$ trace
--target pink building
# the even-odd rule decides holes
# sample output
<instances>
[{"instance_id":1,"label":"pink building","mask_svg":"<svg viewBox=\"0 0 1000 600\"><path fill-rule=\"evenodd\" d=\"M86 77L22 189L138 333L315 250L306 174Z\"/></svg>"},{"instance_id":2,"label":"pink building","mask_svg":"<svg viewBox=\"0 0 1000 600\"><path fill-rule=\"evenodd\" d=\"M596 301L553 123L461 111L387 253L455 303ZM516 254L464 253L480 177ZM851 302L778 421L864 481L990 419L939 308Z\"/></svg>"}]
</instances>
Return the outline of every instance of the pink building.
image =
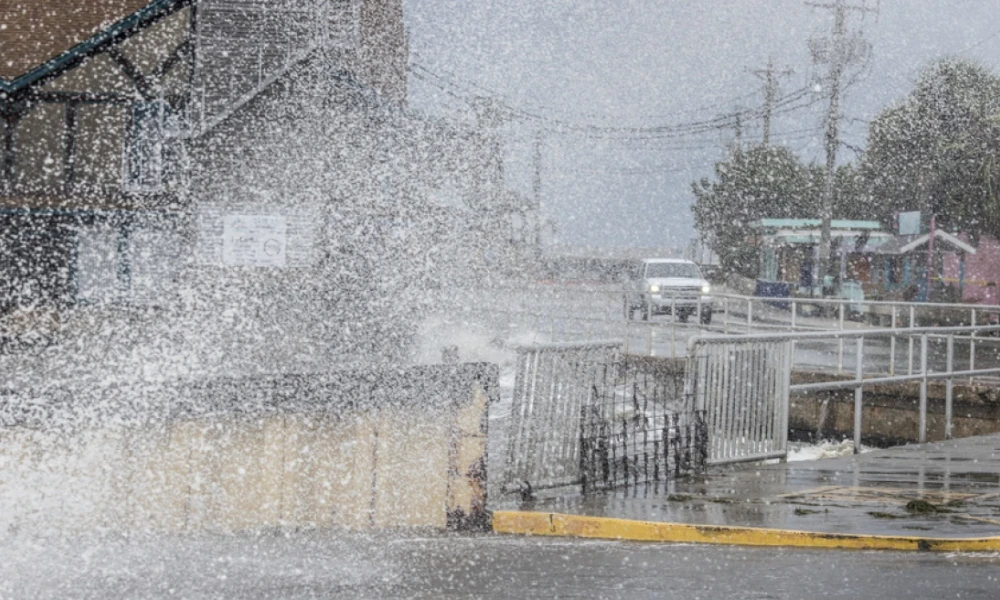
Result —
<instances>
[{"instance_id":1,"label":"pink building","mask_svg":"<svg viewBox=\"0 0 1000 600\"><path fill-rule=\"evenodd\" d=\"M992 237L984 236L976 243L971 241L967 235L963 234L958 237L962 240L975 246L976 250L975 254L965 254L964 278L959 254L948 253L943 256L943 277L946 282L962 287L962 302L990 305L1000 305L1000 254L1000 241Z\"/></svg>"}]
</instances>

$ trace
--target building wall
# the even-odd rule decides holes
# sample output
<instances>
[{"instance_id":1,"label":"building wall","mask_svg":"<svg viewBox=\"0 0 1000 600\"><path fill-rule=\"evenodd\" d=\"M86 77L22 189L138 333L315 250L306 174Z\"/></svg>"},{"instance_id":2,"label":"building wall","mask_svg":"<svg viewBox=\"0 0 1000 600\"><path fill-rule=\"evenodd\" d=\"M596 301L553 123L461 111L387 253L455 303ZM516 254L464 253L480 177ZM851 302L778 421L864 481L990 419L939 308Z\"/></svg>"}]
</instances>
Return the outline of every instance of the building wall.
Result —
<instances>
[{"instance_id":1,"label":"building wall","mask_svg":"<svg viewBox=\"0 0 1000 600\"><path fill-rule=\"evenodd\" d=\"M67 68L0 98L0 152L3 166L0 175L0 248L5 253L0 265L0 311L42 305L129 301L160 302L167 298L158 292L173 270L167 263L178 261L168 251L179 246L172 240L161 249L152 252L152 231L173 232L177 221L163 209L180 209L167 176L173 156L167 137L167 115L178 114L187 103L188 85L176 85L189 77L187 43L190 36L191 7L171 4L167 13L75 59ZM5 31L0 50L6 61L8 80L36 68L150 4L150 0L96 0L82 3L63 0L41 0L25 5L16 15L3 15L3 22L21 35L12 42ZM164 118L153 123L139 120L153 106L161 107ZM135 173L159 177L152 185L135 185ZM140 160L154 165L160 170L137 169Z\"/></svg>"},{"instance_id":2,"label":"building wall","mask_svg":"<svg viewBox=\"0 0 1000 600\"><path fill-rule=\"evenodd\" d=\"M961 235L961 239L972 244L977 250L977 254L965 256L965 279L963 301L968 302L992 305L1000 305L1000 241L990 236L984 236L977 242L971 241L967 235ZM954 254L945 255L943 274L946 282L957 286L960 272L960 261L958 256Z\"/></svg>"},{"instance_id":3,"label":"building wall","mask_svg":"<svg viewBox=\"0 0 1000 600\"><path fill-rule=\"evenodd\" d=\"M199 214L197 270L189 283L213 310L245 312L266 331L261 338L272 354L295 362L301 348L310 348L313 356L343 355L362 360L391 360L406 351L420 312L433 301L427 290L449 284L457 277L481 277L477 269L486 259L476 206L496 196L486 172L497 169L478 136L412 115L367 86L328 54L318 53L279 79L204 135L191 140L187 153L193 167L186 202ZM282 267L239 267L220 260L226 215L264 215L283 218L287 225L287 247L312 245Z\"/></svg>"},{"instance_id":4,"label":"building wall","mask_svg":"<svg viewBox=\"0 0 1000 600\"><path fill-rule=\"evenodd\" d=\"M199 0L196 29L196 61L194 87L198 95L198 119L201 127L210 127L305 57L315 52L323 52L336 59L339 66L387 98L400 103L405 102L407 49L402 0Z\"/></svg>"},{"instance_id":5,"label":"building wall","mask_svg":"<svg viewBox=\"0 0 1000 600\"><path fill-rule=\"evenodd\" d=\"M150 202L163 205L163 198L149 198L148 194L170 193L163 185L153 189L138 189L130 182L126 161L136 147L137 133L141 125L135 118L136 111L143 106L159 102L169 107L168 113L178 113L187 102L187 89L167 88L161 84L186 76L187 68L184 49L190 34L191 9L186 6L135 32L129 37L85 58L71 69L28 88L20 89L10 98L0 102L0 110L11 142L3 147L5 169L0 174L0 204L15 208L122 209L150 209ZM48 26L48 20L58 21L80 12L67 5L40 21Z\"/></svg>"},{"instance_id":6,"label":"building wall","mask_svg":"<svg viewBox=\"0 0 1000 600\"><path fill-rule=\"evenodd\" d=\"M0 38L0 54L4 59L0 64L0 76L10 80L82 42L119 20L133 13L148 4L149 0L32 0L28 2L5 2L0 5L0 20L5 26L4 34Z\"/></svg>"}]
</instances>

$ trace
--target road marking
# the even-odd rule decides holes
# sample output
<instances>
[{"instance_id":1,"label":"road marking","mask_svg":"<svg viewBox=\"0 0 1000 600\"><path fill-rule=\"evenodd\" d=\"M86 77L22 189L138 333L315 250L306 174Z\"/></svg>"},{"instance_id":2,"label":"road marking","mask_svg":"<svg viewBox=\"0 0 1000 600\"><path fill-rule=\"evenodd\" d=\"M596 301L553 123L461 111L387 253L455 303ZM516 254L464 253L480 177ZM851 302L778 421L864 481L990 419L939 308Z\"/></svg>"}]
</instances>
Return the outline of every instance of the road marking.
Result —
<instances>
[{"instance_id":1,"label":"road marking","mask_svg":"<svg viewBox=\"0 0 1000 600\"><path fill-rule=\"evenodd\" d=\"M1000 537L964 538L945 538L826 533L749 527L681 524L550 513L511 511L495 511L493 515L493 529L495 533L510 534L657 542L722 544L731 545L843 549L928 551L964 552L1000 550Z\"/></svg>"}]
</instances>

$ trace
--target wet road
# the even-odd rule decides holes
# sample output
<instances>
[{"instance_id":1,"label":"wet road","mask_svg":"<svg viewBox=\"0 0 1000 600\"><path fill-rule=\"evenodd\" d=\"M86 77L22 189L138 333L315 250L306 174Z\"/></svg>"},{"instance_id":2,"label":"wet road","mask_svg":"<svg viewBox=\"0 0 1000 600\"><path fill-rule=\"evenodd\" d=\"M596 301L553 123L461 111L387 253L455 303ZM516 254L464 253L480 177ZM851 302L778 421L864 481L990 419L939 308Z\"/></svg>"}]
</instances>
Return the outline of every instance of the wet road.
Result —
<instances>
[{"instance_id":1,"label":"wet road","mask_svg":"<svg viewBox=\"0 0 1000 600\"><path fill-rule=\"evenodd\" d=\"M703 599L905 598L909 600L955 598L997 598L1000 555L797 550L540 539L490 536L470 537L368 536L328 532L248 536L150 537L140 539L38 540L19 537L0 540L0 597L7 599L36 598L222 598L245 599L384 598L666 598Z\"/></svg>"},{"instance_id":2,"label":"wet road","mask_svg":"<svg viewBox=\"0 0 1000 600\"><path fill-rule=\"evenodd\" d=\"M465 300L464 309L454 314L479 322L495 331L500 338L517 339L519 343L613 339L625 339L630 353L670 357L685 357L689 339L697 335L729 333L742 334L748 331L745 312L729 314L716 310L711 325L703 326L693 317L686 323L676 323L671 315L655 315L648 321L625 321L619 292L615 290L565 285L531 286L515 290L500 290ZM907 339L898 338L892 351L888 338L874 338L865 340L864 369L866 375L888 374L892 363L894 375L920 371L920 341L915 339L912 349ZM803 343L797 346L794 369L801 370L854 373L856 342L828 340ZM1000 368L1000 338L979 339L973 347L967 339L956 339L954 347L954 369ZM760 305L755 310L751 333L782 333L791 329L791 313ZM946 370L946 339L929 339L928 365L931 372ZM796 324L808 331L840 329L841 324L837 318L800 318ZM848 320L843 325L845 330L878 329L875 325ZM730 303L730 308L738 308L738 303ZM717 300L718 310L725 304ZM975 359L969 362L974 349Z\"/></svg>"}]
</instances>

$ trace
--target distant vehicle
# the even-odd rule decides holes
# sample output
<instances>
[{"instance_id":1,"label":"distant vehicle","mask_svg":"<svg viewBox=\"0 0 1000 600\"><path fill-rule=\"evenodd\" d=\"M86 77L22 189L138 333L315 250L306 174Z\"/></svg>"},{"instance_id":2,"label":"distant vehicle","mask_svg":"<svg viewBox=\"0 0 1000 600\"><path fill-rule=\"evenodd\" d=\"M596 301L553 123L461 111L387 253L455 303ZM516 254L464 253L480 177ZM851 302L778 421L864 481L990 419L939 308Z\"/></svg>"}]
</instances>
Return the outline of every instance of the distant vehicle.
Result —
<instances>
[{"instance_id":1,"label":"distant vehicle","mask_svg":"<svg viewBox=\"0 0 1000 600\"><path fill-rule=\"evenodd\" d=\"M624 295L625 319L634 320L635 312L639 311L642 319L648 319L652 314L676 312L676 318L685 323L691 315L698 313L700 308L700 320L702 324L709 324L712 318L713 306L710 285L695 262L681 259L645 259L630 269Z\"/></svg>"}]
</instances>

